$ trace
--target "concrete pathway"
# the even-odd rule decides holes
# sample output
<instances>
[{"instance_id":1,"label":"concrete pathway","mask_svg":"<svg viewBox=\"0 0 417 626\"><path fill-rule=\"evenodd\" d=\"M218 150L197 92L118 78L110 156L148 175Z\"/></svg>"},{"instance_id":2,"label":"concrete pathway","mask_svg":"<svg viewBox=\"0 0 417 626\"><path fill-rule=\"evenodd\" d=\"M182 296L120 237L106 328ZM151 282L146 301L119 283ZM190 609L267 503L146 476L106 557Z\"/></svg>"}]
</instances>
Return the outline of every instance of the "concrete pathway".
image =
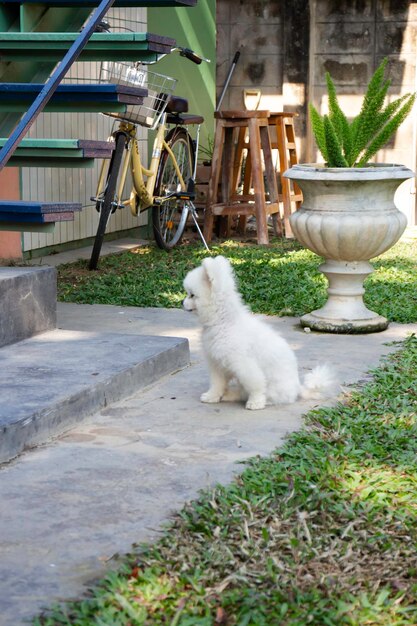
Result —
<instances>
[{"instance_id":1,"label":"concrete pathway","mask_svg":"<svg viewBox=\"0 0 417 626\"><path fill-rule=\"evenodd\" d=\"M165 378L129 398L107 407L59 438L24 454L0 468L0 626L20 626L46 606L62 599L79 596L90 582L116 564L113 554L128 552L133 542L152 541L158 538L162 524L187 501L195 497L201 488L210 488L217 482L228 482L242 467L241 462L254 455L268 453L281 444L286 434L302 427L302 416L315 404L306 402L254 412L247 411L239 404L206 405L199 402L199 396L207 387L207 373L201 353L197 320L193 315L180 310L126 308L97 305L58 304L58 327L67 330L93 330L189 338L191 351L191 366ZM368 370L378 365L382 356L395 349L391 343L417 331L417 325L392 325L382 333L360 336L331 335L303 332L294 318L271 318L269 322L286 337L297 353L301 370L305 372L319 361L332 363L344 387L365 378Z\"/></svg>"}]
</instances>

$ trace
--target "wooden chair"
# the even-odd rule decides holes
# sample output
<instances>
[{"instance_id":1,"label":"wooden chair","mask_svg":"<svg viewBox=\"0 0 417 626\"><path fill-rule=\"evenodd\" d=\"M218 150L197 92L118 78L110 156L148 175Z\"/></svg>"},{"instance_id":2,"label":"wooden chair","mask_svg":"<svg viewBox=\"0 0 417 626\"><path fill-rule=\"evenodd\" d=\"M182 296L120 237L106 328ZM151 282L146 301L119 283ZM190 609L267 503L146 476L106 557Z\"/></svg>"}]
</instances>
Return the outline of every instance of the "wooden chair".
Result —
<instances>
[{"instance_id":1,"label":"wooden chair","mask_svg":"<svg viewBox=\"0 0 417 626\"><path fill-rule=\"evenodd\" d=\"M211 240L215 216L228 217L228 226L230 226L230 216L255 215L257 223L257 239L259 244L269 244L267 222L268 214L279 214L278 190L275 169L273 164L269 131L269 111L233 111L215 112L216 128L210 180L208 188L204 225L204 235L207 241ZM241 191L237 188L240 181L244 150L248 149L243 182L243 187ZM267 185L268 194L265 189L264 172Z\"/></svg>"},{"instance_id":2,"label":"wooden chair","mask_svg":"<svg viewBox=\"0 0 417 626\"><path fill-rule=\"evenodd\" d=\"M284 230L286 238L292 238L293 236L289 220L291 214L301 206L303 197L301 190L297 184L282 176L285 171L292 166L298 163L295 139L294 120L296 113L280 112L271 112L270 116L268 119L270 127L271 145L272 149L277 149L279 158L277 164L280 180L280 190L279 199L283 205L283 214Z\"/></svg>"}]
</instances>

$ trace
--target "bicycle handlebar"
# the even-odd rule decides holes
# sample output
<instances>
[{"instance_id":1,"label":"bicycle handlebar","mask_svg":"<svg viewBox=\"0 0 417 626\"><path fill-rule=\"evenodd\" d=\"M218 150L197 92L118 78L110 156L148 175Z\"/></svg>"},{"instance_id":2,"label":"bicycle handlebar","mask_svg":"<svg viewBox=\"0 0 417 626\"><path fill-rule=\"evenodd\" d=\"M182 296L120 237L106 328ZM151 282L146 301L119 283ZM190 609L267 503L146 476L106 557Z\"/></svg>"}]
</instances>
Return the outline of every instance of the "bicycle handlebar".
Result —
<instances>
[{"instance_id":1,"label":"bicycle handlebar","mask_svg":"<svg viewBox=\"0 0 417 626\"><path fill-rule=\"evenodd\" d=\"M179 51L180 55L181 56L185 57L194 63L198 65L203 61L210 63L210 59L201 56L192 50L188 48L178 47L173 47L170 52ZM145 65L153 65L158 63L162 59L170 53L168 53L158 55L156 59L151 61L147 61L143 60L138 63Z\"/></svg>"},{"instance_id":2,"label":"bicycle handlebar","mask_svg":"<svg viewBox=\"0 0 417 626\"><path fill-rule=\"evenodd\" d=\"M194 63L198 65L203 61L210 62L210 60L200 56L192 50L188 48L182 48L180 47L172 50L179 50L180 52L180 56L186 57L188 59Z\"/></svg>"}]
</instances>

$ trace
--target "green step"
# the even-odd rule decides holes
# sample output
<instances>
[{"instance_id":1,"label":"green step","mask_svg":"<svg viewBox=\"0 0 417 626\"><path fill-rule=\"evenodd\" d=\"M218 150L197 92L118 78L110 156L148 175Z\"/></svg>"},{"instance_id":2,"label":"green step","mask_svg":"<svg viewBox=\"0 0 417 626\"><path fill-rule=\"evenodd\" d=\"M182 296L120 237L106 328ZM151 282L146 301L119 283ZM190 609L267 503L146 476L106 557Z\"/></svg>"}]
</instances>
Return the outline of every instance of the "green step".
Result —
<instances>
[{"instance_id":1,"label":"green step","mask_svg":"<svg viewBox=\"0 0 417 626\"><path fill-rule=\"evenodd\" d=\"M196 5L198 0L116 0L113 7L180 7L182 6L191 7ZM83 6L94 7L98 6L99 2L94 0L52 0L43 2L39 0L5 0L0 4L9 5L20 5L41 4L53 7L76 7Z\"/></svg>"},{"instance_id":2,"label":"green step","mask_svg":"<svg viewBox=\"0 0 417 626\"><path fill-rule=\"evenodd\" d=\"M119 33L94 33L80 55L78 61L100 61L105 60L124 61L155 60L158 54L169 54L171 50L176 44L175 40L150 33ZM39 62L58 62L80 34L78 33L34 32L27 33L8 32L0 34L0 61Z\"/></svg>"},{"instance_id":3,"label":"green step","mask_svg":"<svg viewBox=\"0 0 417 626\"><path fill-rule=\"evenodd\" d=\"M28 32L33 31L54 31L58 32L65 31L73 32L79 30L85 22L91 13L91 8L85 7L81 5L74 7L49 7L46 11L44 5L38 4L28 4L20 7L16 4L10 5L0 2L0 31Z\"/></svg>"},{"instance_id":4,"label":"green step","mask_svg":"<svg viewBox=\"0 0 417 626\"><path fill-rule=\"evenodd\" d=\"M94 164L94 160L98 158L110 158L114 147L114 142L77 139L25 138L20 143L13 155L8 161L7 166L31 167L91 168ZM4 146L7 138L0 138L0 148Z\"/></svg>"}]
</instances>

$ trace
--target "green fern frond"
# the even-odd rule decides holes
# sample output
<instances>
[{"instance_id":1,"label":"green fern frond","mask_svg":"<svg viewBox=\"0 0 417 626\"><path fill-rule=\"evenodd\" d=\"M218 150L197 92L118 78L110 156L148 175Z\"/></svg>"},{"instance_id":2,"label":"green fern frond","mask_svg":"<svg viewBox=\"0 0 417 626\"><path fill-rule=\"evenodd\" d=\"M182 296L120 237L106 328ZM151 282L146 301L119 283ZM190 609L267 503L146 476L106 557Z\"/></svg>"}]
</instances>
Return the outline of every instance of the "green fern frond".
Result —
<instances>
[{"instance_id":1,"label":"green fern frond","mask_svg":"<svg viewBox=\"0 0 417 626\"><path fill-rule=\"evenodd\" d=\"M335 86L331 78L330 74L326 71L326 78L328 93L329 118L335 130L337 136L341 137L343 154L347 161L349 160L349 156L352 150L352 137L349 123L338 102Z\"/></svg>"},{"instance_id":2,"label":"green fern frond","mask_svg":"<svg viewBox=\"0 0 417 626\"><path fill-rule=\"evenodd\" d=\"M335 86L330 75L327 71L325 76L327 85L328 97L329 118L337 134L341 135L342 129L342 120L343 114L340 108L337 97Z\"/></svg>"},{"instance_id":3,"label":"green fern frond","mask_svg":"<svg viewBox=\"0 0 417 626\"><path fill-rule=\"evenodd\" d=\"M390 138L396 131L408 115L412 108L416 99L416 94L408 94L408 99L398 112L390 119L376 136L373 141L371 141L364 154L358 162L356 167L364 167L374 155L388 142Z\"/></svg>"},{"instance_id":4,"label":"green fern frond","mask_svg":"<svg viewBox=\"0 0 417 626\"><path fill-rule=\"evenodd\" d=\"M407 93L388 104L385 108L381 113L381 119L389 120L393 115L400 107L409 98L411 94Z\"/></svg>"},{"instance_id":5,"label":"green fern frond","mask_svg":"<svg viewBox=\"0 0 417 626\"><path fill-rule=\"evenodd\" d=\"M372 108L372 103L374 100L385 86L388 81L384 81L385 70L389 60L385 58L378 67L371 78L366 91L363 102L360 114L366 112L371 106Z\"/></svg>"},{"instance_id":6,"label":"green fern frond","mask_svg":"<svg viewBox=\"0 0 417 626\"><path fill-rule=\"evenodd\" d=\"M380 125L379 116L383 108L384 102L391 82L388 80L384 80L384 74L388 61L384 59L379 66L373 75L366 91L360 112L355 121L353 133L352 150L352 162L354 163L361 153L371 141Z\"/></svg>"},{"instance_id":7,"label":"green fern frond","mask_svg":"<svg viewBox=\"0 0 417 626\"><path fill-rule=\"evenodd\" d=\"M328 157L327 162L328 167L347 167L348 164L343 154L342 146L334 127L328 115L324 115L323 119L325 136L327 153Z\"/></svg>"},{"instance_id":8,"label":"green fern frond","mask_svg":"<svg viewBox=\"0 0 417 626\"><path fill-rule=\"evenodd\" d=\"M345 158L349 166L352 159L353 142L352 131L346 116L343 121L342 133L343 145L343 149Z\"/></svg>"},{"instance_id":9,"label":"green fern frond","mask_svg":"<svg viewBox=\"0 0 417 626\"><path fill-rule=\"evenodd\" d=\"M310 115L311 122L313 131L318 148L327 163L328 158L326 144L324 126L323 119L318 112L314 106L310 103L309 107Z\"/></svg>"},{"instance_id":10,"label":"green fern frond","mask_svg":"<svg viewBox=\"0 0 417 626\"><path fill-rule=\"evenodd\" d=\"M352 155L354 160L363 151L374 136L381 123L383 106L387 93L389 87L389 83L385 83L378 94L371 100L369 100L369 105L367 109L363 110L358 117L354 135Z\"/></svg>"}]
</instances>

